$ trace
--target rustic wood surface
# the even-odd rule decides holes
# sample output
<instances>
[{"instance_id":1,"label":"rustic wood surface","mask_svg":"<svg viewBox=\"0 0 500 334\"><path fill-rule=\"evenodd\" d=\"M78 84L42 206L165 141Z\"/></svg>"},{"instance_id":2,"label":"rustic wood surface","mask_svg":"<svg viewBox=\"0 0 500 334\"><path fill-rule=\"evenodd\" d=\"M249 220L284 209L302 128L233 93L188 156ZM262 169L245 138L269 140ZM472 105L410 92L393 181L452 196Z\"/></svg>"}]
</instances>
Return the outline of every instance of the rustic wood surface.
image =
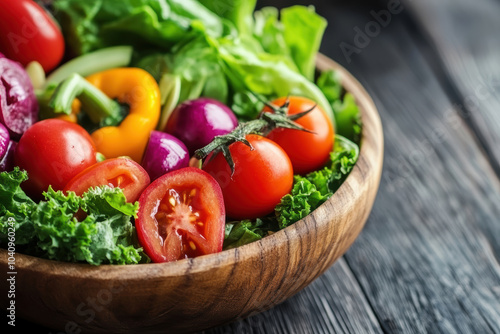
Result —
<instances>
[{"instance_id":1,"label":"rustic wood surface","mask_svg":"<svg viewBox=\"0 0 500 334\"><path fill-rule=\"evenodd\" d=\"M384 125L385 147L384 173L377 199L370 218L360 236L346 254L329 270L300 293L268 311L228 325L205 331L206 334L243 333L500 333L500 184L499 180L500 142L500 47L499 26L500 2L496 0L403 1L401 6L394 0L376 2L300 0L301 4L314 4L319 12L330 21L321 51L340 63L358 78L375 100ZM28 323L18 323L18 329L48 334L49 329L34 327ZM260 1L260 5L288 6L296 1ZM359 33L367 28L375 29L364 40ZM346 44L355 47L350 54L346 58ZM375 16L382 20L377 32ZM382 14L390 12L390 19Z\"/></svg>"}]
</instances>

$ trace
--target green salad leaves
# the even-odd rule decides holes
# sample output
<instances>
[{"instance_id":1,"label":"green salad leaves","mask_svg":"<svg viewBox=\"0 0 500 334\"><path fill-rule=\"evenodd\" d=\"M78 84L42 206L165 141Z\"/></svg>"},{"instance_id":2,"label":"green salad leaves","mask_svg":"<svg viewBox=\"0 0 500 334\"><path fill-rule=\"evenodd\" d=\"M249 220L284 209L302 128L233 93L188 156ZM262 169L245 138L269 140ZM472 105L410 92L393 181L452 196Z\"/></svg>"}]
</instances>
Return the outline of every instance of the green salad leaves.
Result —
<instances>
[{"instance_id":1,"label":"green salad leaves","mask_svg":"<svg viewBox=\"0 0 500 334\"><path fill-rule=\"evenodd\" d=\"M321 170L312 172L304 176L296 176L294 180L294 186L291 193L283 197L280 204L276 208L276 215L280 228L284 228L303 218L309 214L334 194L349 174L357 161L359 154L359 149L356 144L341 136L337 135L335 139L334 150L331 154L329 163Z\"/></svg>"},{"instance_id":2,"label":"green salad leaves","mask_svg":"<svg viewBox=\"0 0 500 334\"><path fill-rule=\"evenodd\" d=\"M180 80L181 84L177 102L202 96L215 98L231 107L240 119L246 120L254 118L263 106L255 97L256 94L267 100L291 94L305 96L317 102L335 122L331 105L321 90L312 81L315 74L315 59L327 24L325 19L316 14L313 7L293 6L279 11L275 8L267 7L255 12L255 0L248 1L204 0L58 0L53 3L56 17L63 27L67 44L74 55L81 55L105 47L127 44L134 47L135 55L131 65L142 67L151 73L159 81L165 76L171 80Z\"/></svg>"},{"instance_id":3,"label":"green salad leaves","mask_svg":"<svg viewBox=\"0 0 500 334\"><path fill-rule=\"evenodd\" d=\"M135 228L132 222L138 209L138 204L127 203L123 192L118 188L103 187L91 189L80 197L73 193L65 194L60 191L55 191L50 188L44 194L45 200L36 203L27 196L21 188L21 183L27 179L27 173L16 168L11 172L0 172L0 244L6 244L9 227L14 227L17 251L49 259L70 262L85 262L93 265L106 264L132 264L147 261L147 257L143 253L137 242Z\"/></svg>"}]
</instances>

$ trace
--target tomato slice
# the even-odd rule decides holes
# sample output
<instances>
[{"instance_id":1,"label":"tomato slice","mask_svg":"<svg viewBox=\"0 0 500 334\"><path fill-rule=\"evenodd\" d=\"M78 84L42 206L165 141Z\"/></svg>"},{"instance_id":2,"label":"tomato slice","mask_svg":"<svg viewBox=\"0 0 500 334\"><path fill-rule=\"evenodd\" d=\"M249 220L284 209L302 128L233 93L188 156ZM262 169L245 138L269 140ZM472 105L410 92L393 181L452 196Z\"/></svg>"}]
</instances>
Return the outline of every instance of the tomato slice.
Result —
<instances>
[{"instance_id":1,"label":"tomato slice","mask_svg":"<svg viewBox=\"0 0 500 334\"><path fill-rule=\"evenodd\" d=\"M212 176L200 169L193 167L186 167L163 175L148 186L139 199L139 209L138 216L135 222L139 241L145 252L153 262L169 262L222 251L225 222L225 210L222 192L218 184Z\"/></svg>"},{"instance_id":2,"label":"tomato slice","mask_svg":"<svg viewBox=\"0 0 500 334\"><path fill-rule=\"evenodd\" d=\"M126 158L113 158L95 164L85 169L70 180L64 189L65 192L74 191L79 197L90 188L104 185L108 185L114 188L118 187L122 189L128 202L133 202L137 201L142 192L150 183L150 179L148 174L143 167L134 161Z\"/></svg>"}]
</instances>

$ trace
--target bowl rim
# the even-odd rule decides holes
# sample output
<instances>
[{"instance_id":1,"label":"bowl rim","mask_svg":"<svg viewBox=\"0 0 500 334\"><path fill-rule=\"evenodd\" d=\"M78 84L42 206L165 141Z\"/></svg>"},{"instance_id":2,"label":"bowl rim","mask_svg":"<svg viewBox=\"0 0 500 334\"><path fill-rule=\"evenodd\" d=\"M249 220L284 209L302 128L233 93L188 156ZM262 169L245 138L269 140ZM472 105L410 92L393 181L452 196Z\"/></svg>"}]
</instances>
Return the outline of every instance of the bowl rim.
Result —
<instances>
[{"instance_id":1,"label":"bowl rim","mask_svg":"<svg viewBox=\"0 0 500 334\"><path fill-rule=\"evenodd\" d=\"M123 281L130 280L183 276L207 271L215 267L230 266L262 253L262 249L273 247L282 242L287 242L291 234L296 234L305 227L307 217L317 217L319 210L326 205L324 203L310 214L288 227L254 242L236 248L225 250L219 253L205 255L193 258L164 263L148 263L125 265L107 264L96 266L90 264L65 262L41 258L20 253L15 253L15 266L17 271L21 271L26 268L33 272L46 273L49 269L52 276L77 277L89 277L106 280L117 278ZM345 196L351 200L361 194L352 192L353 185L351 184L358 174L363 180L370 171L366 169L371 165L362 165L358 162L364 157L375 156L378 160L373 163L371 167L380 166L379 173L381 173L383 160L383 135L381 121L375 104L362 85L344 67L319 52L316 59L317 70L334 69L340 75L342 84L346 91L352 93L361 109L361 115L363 122L367 119L372 123L373 132L362 131L362 136L358 161L349 175L338 190L326 201L335 202ZM0 251L0 264L7 265L8 253L3 247ZM374 145L362 145L368 141ZM320 224L321 220L316 220L316 224ZM381 180L379 175L377 180Z\"/></svg>"}]
</instances>

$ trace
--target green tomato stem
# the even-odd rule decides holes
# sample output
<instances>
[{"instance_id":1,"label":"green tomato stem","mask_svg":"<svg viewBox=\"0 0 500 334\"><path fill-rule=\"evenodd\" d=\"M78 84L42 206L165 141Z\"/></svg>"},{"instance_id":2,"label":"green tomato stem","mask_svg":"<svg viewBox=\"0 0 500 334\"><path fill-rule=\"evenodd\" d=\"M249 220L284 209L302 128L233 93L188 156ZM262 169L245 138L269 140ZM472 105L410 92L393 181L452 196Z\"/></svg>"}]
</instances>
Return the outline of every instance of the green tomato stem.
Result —
<instances>
[{"instance_id":1,"label":"green tomato stem","mask_svg":"<svg viewBox=\"0 0 500 334\"><path fill-rule=\"evenodd\" d=\"M289 104L288 99L283 106L275 106L271 104L265 103L274 112L264 112L260 114L259 118L247 122L241 123L231 132L225 135L217 136L206 146L195 151L194 156L198 159L203 160L212 152L211 160L219 153L222 153L230 167L233 174L234 172L234 163L229 150L229 146L236 142L241 142L253 149L252 145L247 141L246 136L250 134L257 134L265 136L273 130L277 128L285 128L303 131L311 133L311 131L302 127L294 121L312 111L316 106L303 112L292 115L287 115Z\"/></svg>"}]
</instances>

